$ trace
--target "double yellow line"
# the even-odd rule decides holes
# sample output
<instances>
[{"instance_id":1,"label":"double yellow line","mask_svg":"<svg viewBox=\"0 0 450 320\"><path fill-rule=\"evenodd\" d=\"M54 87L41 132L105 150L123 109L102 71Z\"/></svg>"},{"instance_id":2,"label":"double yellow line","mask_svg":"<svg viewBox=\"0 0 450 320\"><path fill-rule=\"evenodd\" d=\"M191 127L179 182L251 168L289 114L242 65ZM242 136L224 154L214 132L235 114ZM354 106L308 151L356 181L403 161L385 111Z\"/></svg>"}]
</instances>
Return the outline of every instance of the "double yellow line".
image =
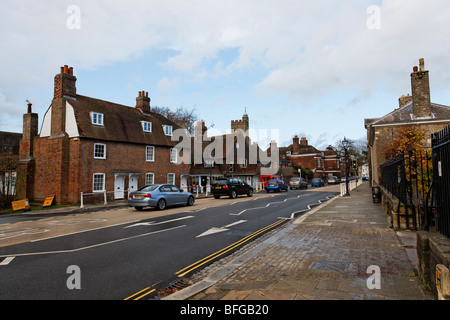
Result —
<instances>
[{"instance_id":1,"label":"double yellow line","mask_svg":"<svg viewBox=\"0 0 450 320\"><path fill-rule=\"evenodd\" d=\"M263 233L268 231L280 225L289 219L282 219L278 221L249 235L225 248L218 251L202 259L175 273L179 277L183 277L187 274L193 271L203 265L215 259L216 259L230 251L235 249L240 246ZM142 290L124 299L125 300L138 300L148 295L157 289L151 289L160 282L153 285Z\"/></svg>"},{"instance_id":2,"label":"double yellow line","mask_svg":"<svg viewBox=\"0 0 450 320\"><path fill-rule=\"evenodd\" d=\"M157 289L150 289L159 283L162 281L159 282L154 284L150 287L148 287L124 299L125 300L138 300L148 295L156 290Z\"/></svg>"},{"instance_id":3,"label":"double yellow line","mask_svg":"<svg viewBox=\"0 0 450 320\"><path fill-rule=\"evenodd\" d=\"M203 265L213 260L242 245L250 240L255 237L271 229L276 227L284 222L289 219L282 219L278 221L249 235L242 239L225 248L218 251L202 259L175 273L178 277L182 277Z\"/></svg>"}]
</instances>

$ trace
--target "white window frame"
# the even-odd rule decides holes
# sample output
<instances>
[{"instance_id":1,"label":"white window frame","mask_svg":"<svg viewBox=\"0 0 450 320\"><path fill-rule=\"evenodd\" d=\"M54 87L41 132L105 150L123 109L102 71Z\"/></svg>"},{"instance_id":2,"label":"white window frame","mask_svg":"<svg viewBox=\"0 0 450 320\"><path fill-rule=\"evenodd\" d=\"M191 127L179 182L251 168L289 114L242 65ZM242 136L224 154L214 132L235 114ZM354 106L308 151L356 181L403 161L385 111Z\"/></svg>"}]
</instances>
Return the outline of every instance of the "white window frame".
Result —
<instances>
[{"instance_id":1,"label":"white window frame","mask_svg":"<svg viewBox=\"0 0 450 320\"><path fill-rule=\"evenodd\" d=\"M149 162L154 162L155 160L155 147L153 146L146 146L146 161ZM152 156L153 157L149 158L150 153L149 152L150 149L154 150L152 152Z\"/></svg>"},{"instance_id":2,"label":"white window frame","mask_svg":"<svg viewBox=\"0 0 450 320\"><path fill-rule=\"evenodd\" d=\"M92 124L102 126L104 126L104 114L96 112L91 112L91 120Z\"/></svg>"},{"instance_id":3,"label":"white window frame","mask_svg":"<svg viewBox=\"0 0 450 320\"><path fill-rule=\"evenodd\" d=\"M150 132L152 132L152 122L145 121L141 121L142 127L144 132L152 133Z\"/></svg>"},{"instance_id":4,"label":"white window frame","mask_svg":"<svg viewBox=\"0 0 450 320\"><path fill-rule=\"evenodd\" d=\"M106 177L105 173L94 173L93 176L93 193L97 193L104 192L105 190L105 177ZM102 177L102 183L101 190L97 189L96 188L96 176ZM98 185L98 182L97 183Z\"/></svg>"},{"instance_id":5,"label":"white window frame","mask_svg":"<svg viewBox=\"0 0 450 320\"><path fill-rule=\"evenodd\" d=\"M169 125L163 125L164 134L167 136L172 136L173 128L173 126Z\"/></svg>"},{"instance_id":6,"label":"white window frame","mask_svg":"<svg viewBox=\"0 0 450 320\"><path fill-rule=\"evenodd\" d=\"M106 159L106 144L96 143L94 145L94 159ZM96 148L102 146L103 146L103 156L97 156Z\"/></svg>"},{"instance_id":7,"label":"white window frame","mask_svg":"<svg viewBox=\"0 0 450 320\"><path fill-rule=\"evenodd\" d=\"M155 175L154 173L146 173L145 176L145 185L154 184Z\"/></svg>"},{"instance_id":8,"label":"white window frame","mask_svg":"<svg viewBox=\"0 0 450 320\"><path fill-rule=\"evenodd\" d=\"M177 163L178 157L178 152L177 148L171 148L170 151L170 163Z\"/></svg>"},{"instance_id":9,"label":"white window frame","mask_svg":"<svg viewBox=\"0 0 450 320\"><path fill-rule=\"evenodd\" d=\"M170 184L175 185L176 179L176 174L174 173L168 173L167 178L167 184ZM171 177L173 177L173 181L171 183L170 178Z\"/></svg>"}]
</instances>

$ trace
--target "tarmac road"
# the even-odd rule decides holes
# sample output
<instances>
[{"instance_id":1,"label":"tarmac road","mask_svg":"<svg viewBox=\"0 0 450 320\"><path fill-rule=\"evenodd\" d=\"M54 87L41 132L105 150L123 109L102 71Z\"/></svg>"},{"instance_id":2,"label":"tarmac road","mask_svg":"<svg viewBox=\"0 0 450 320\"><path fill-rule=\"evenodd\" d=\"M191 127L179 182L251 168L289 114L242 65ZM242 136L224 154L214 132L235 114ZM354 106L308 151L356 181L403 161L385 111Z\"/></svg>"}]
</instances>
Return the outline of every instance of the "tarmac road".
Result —
<instances>
[{"instance_id":1,"label":"tarmac road","mask_svg":"<svg viewBox=\"0 0 450 320\"><path fill-rule=\"evenodd\" d=\"M292 191L276 194L258 194L251 198L243 197L233 200L224 198L198 201L194 207L178 207L161 212L150 209L139 213L129 208L93 213L51 217L11 224L0 225L0 299L148 299L155 295L170 282L188 276L230 253L263 234L304 213L320 200L325 201L336 194L323 188L315 191ZM69 289L79 283L80 288Z\"/></svg>"}]
</instances>

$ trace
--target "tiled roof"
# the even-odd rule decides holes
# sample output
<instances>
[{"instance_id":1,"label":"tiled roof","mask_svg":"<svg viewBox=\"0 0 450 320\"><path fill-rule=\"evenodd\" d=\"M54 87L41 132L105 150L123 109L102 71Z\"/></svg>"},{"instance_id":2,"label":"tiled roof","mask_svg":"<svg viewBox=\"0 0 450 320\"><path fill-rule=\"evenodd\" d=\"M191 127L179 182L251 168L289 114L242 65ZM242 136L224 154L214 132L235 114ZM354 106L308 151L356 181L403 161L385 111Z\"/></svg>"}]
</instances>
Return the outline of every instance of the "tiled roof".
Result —
<instances>
[{"instance_id":1,"label":"tiled roof","mask_svg":"<svg viewBox=\"0 0 450 320\"><path fill-rule=\"evenodd\" d=\"M171 136L166 136L163 130L163 125L171 125L174 130L181 127L158 113L145 114L139 109L80 95L76 95L76 100L68 100L74 111L80 137L108 141L122 142L153 145L168 146L175 146L178 142L171 142ZM91 112L103 113L104 117L104 125L100 126L92 124L91 119ZM147 121L152 123L152 133L144 132L141 121Z\"/></svg>"},{"instance_id":2,"label":"tiled roof","mask_svg":"<svg viewBox=\"0 0 450 320\"><path fill-rule=\"evenodd\" d=\"M450 119L450 107L448 106L431 103L431 109L432 117L426 118L420 118L418 119L411 116L413 113L413 103L409 102L404 106L395 110L388 114L384 116L377 119L367 119L365 125L380 125L398 123L414 123L418 121L439 120Z\"/></svg>"}]
</instances>

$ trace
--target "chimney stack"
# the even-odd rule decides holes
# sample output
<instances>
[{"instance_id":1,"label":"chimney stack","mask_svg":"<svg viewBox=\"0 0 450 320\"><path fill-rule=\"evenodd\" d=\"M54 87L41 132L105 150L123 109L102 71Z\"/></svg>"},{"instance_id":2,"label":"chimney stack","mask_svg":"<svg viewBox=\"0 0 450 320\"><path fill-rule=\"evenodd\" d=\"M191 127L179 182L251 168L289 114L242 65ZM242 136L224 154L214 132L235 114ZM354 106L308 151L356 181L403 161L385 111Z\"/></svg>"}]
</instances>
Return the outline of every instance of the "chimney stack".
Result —
<instances>
[{"instance_id":1,"label":"chimney stack","mask_svg":"<svg viewBox=\"0 0 450 320\"><path fill-rule=\"evenodd\" d=\"M407 104L412 101L412 96L410 96L409 94L406 96L402 95L399 99L399 106L400 108L406 105Z\"/></svg>"},{"instance_id":2,"label":"chimney stack","mask_svg":"<svg viewBox=\"0 0 450 320\"><path fill-rule=\"evenodd\" d=\"M61 134L65 132L66 112L66 99L76 99L76 82L77 78L73 74L73 67L69 68L68 64L60 68L60 74L55 75L54 82L54 98L52 102L51 125L51 135L56 136Z\"/></svg>"},{"instance_id":3,"label":"chimney stack","mask_svg":"<svg viewBox=\"0 0 450 320\"><path fill-rule=\"evenodd\" d=\"M413 113L416 118L429 117L431 116L431 103L430 92L429 75L429 71L425 70L424 61L422 57L419 62L420 70L417 66L413 68L413 72L411 75L412 99L413 103Z\"/></svg>"},{"instance_id":4,"label":"chimney stack","mask_svg":"<svg viewBox=\"0 0 450 320\"><path fill-rule=\"evenodd\" d=\"M76 82L77 78L73 74L73 67L69 67L66 65L60 68L61 72L55 76L54 87L54 98L71 97L76 97Z\"/></svg>"},{"instance_id":5,"label":"chimney stack","mask_svg":"<svg viewBox=\"0 0 450 320\"><path fill-rule=\"evenodd\" d=\"M305 146L309 145L308 144L308 142L306 138L304 137L302 137L300 144L300 145Z\"/></svg>"},{"instance_id":6,"label":"chimney stack","mask_svg":"<svg viewBox=\"0 0 450 320\"><path fill-rule=\"evenodd\" d=\"M38 114L30 112L32 105L27 99L27 110L28 112L23 115L23 134L22 139L20 145L19 155L20 159L28 159L33 157L33 145L34 139L38 134Z\"/></svg>"},{"instance_id":7,"label":"chimney stack","mask_svg":"<svg viewBox=\"0 0 450 320\"><path fill-rule=\"evenodd\" d=\"M148 92L142 91L140 91L138 96L136 99L136 107L145 113L150 113L150 103L151 99L148 96Z\"/></svg>"},{"instance_id":8,"label":"chimney stack","mask_svg":"<svg viewBox=\"0 0 450 320\"><path fill-rule=\"evenodd\" d=\"M294 136L293 141L293 152L294 154L298 154L299 150L299 138L296 134L296 136Z\"/></svg>"}]
</instances>

